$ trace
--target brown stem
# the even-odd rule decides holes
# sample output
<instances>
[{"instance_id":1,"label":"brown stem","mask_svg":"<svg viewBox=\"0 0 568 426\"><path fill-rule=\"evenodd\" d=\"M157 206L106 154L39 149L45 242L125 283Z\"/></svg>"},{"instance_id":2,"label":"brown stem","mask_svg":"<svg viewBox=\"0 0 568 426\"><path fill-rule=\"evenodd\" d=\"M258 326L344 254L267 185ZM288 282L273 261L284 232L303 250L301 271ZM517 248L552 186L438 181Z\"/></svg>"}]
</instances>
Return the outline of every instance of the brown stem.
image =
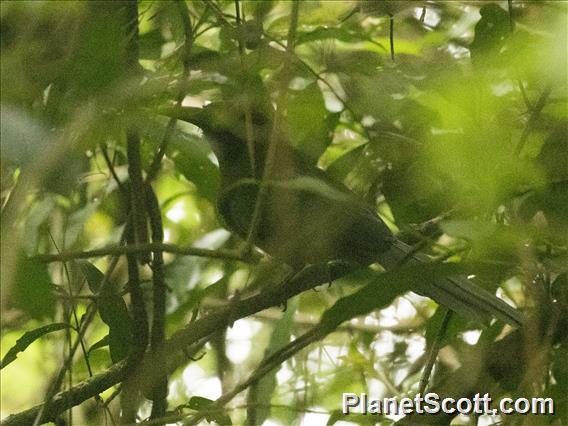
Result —
<instances>
[{"instance_id":1,"label":"brown stem","mask_svg":"<svg viewBox=\"0 0 568 426\"><path fill-rule=\"evenodd\" d=\"M148 321L145 303L139 277L138 262L149 263L150 259L150 252L141 252L138 256L133 253L127 254L128 278L128 286L130 291L131 309L133 318L132 329L133 341L126 361L127 375L121 396L122 419L123 423L135 423L138 409L139 385L135 379L148 343ZM137 128L127 128L126 135L128 167L130 183L130 206L131 220L126 227L126 240L128 245L148 242L148 233L146 217L145 189L143 180L140 147L141 143ZM136 79L137 74L139 54L138 45L138 7L137 0L132 0L125 4L126 34L127 44L125 54L127 69L126 75Z\"/></svg>"},{"instance_id":2,"label":"brown stem","mask_svg":"<svg viewBox=\"0 0 568 426\"><path fill-rule=\"evenodd\" d=\"M430 378L431 374L433 368L439 352L441 348L441 344L445 335L447 331L450 320L451 320L453 311L446 309L443 320L437 335L433 343L430 351L428 355L428 359L421 378L420 380L418 392L420 395L424 395Z\"/></svg>"},{"instance_id":3,"label":"brown stem","mask_svg":"<svg viewBox=\"0 0 568 426\"><path fill-rule=\"evenodd\" d=\"M165 341L160 352L164 355L164 359L170 359L189 346L209 336L229 323L256 313L273 306L280 306L290 298L319 285L327 284L329 279L329 269L327 265L313 265L299 273L285 285L269 286L261 293L237 301L229 307L218 309L213 313L191 323L175 333ZM66 391L56 395L47 408L42 404L8 417L2 422L2 426L27 425L43 410L41 421L46 422L55 420L59 414L72 407L78 405L97 394L123 381L127 375L127 369L126 360L116 364L104 373L98 374ZM140 371L140 375L150 374L159 367L149 359ZM345 274L345 270L330 278L336 279Z\"/></svg>"},{"instance_id":4,"label":"brown stem","mask_svg":"<svg viewBox=\"0 0 568 426\"><path fill-rule=\"evenodd\" d=\"M151 334L151 350L153 355L156 355L158 348L162 345L165 338L166 293L167 291L163 267L164 266L163 253L159 250L153 252L152 270L153 272L153 316ZM164 236L163 225L158 200L150 184L146 184L146 204L150 223L152 242L162 243ZM153 402L151 416L152 419L163 417L167 409L167 393L168 387L167 374L157 380L152 389L152 400Z\"/></svg>"}]
</instances>

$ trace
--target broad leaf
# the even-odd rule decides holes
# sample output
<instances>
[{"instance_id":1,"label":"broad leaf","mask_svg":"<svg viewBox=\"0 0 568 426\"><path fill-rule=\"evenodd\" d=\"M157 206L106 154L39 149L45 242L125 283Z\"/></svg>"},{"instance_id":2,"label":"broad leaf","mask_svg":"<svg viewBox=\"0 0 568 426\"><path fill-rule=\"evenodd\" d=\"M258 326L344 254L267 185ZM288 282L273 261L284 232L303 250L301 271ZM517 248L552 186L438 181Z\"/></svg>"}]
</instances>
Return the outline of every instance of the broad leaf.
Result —
<instances>
[{"instance_id":1,"label":"broad leaf","mask_svg":"<svg viewBox=\"0 0 568 426\"><path fill-rule=\"evenodd\" d=\"M301 90L292 92L291 93L287 107L287 115L288 133L291 139L291 143L313 163L315 164L320 156L331 142L331 137L339 118L339 114L334 114L330 115L325 106L323 95L321 91L316 83L312 83Z\"/></svg>"},{"instance_id":2,"label":"broad leaf","mask_svg":"<svg viewBox=\"0 0 568 426\"><path fill-rule=\"evenodd\" d=\"M107 334L102 338L89 347L88 352L89 353L90 353L95 350L105 347L109 345L109 335Z\"/></svg>"},{"instance_id":3,"label":"broad leaf","mask_svg":"<svg viewBox=\"0 0 568 426\"><path fill-rule=\"evenodd\" d=\"M100 318L109 326L109 343L110 355L113 362L117 362L124 358L128 353L132 342L132 336L131 319L126 304L121 296L116 294L104 294L98 299Z\"/></svg>"},{"instance_id":4,"label":"broad leaf","mask_svg":"<svg viewBox=\"0 0 568 426\"><path fill-rule=\"evenodd\" d=\"M17 359L18 353L26 350L34 341L47 334L56 331L71 328L70 324L60 323L52 323L27 332L19 338L14 346L8 350L8 351L0 362L0 369L2 369Z\"/></svg>"},{"instance_id":5,"label":"broad leaf","mask_svg":"<svg viewBox=\"0 0 568 426\"><path fill-rule=\"evenodd\" d=\"M117 362L123 359L128 354L132 340L131 318L124 300L119 294L115 293L113 287L109 285L101 293L101 285L104 279L104 274L97 268L88 261L78 261L82 271L92 292L99 295L98 302L99 313L102 320L109 328L108 336L105 337L105 344L109 344L110 355L113 362ZM95 347L102 347L103 343L100 341L94 345L100 345Z\"/></svg>"},{"instance_id":6,"label":"broad leaf","mask_svg":"<svg viewBox=\"0 0 568 426\"><path fill-rule=\"evenodd\" d=\"M417 266L405 267L380 274L362 289L337 301L334 305L323 314L321 324L326 330L333 330L343 322L358 316L367 314L375 309L382 309L389 305L395 298L416 287L418 283L422 288L445 277L458 275L464 269L463 265L451 264L425 264Z\"/></svg>"},{"instance_id":7,"label":"broad leaf","mask_svg":"<svg viewBox=\"0 0 568 426\"><path fill-rule=\"evenodd\" d=\"M77 261L86 280L89 288L93 294L98 294L101 285L104 279L104 274L97 268L91 263L85 260L79 260Z\"/></svg>"}]
</instances>

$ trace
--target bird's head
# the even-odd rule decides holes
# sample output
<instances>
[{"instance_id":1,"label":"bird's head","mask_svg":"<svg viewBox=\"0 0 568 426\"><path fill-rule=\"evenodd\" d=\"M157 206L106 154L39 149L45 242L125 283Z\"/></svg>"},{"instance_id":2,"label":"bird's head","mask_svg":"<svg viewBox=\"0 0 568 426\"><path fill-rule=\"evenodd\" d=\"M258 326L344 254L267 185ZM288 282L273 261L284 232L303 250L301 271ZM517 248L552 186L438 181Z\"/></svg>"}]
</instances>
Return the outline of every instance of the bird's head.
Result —
<instances>
[{"instance_id":1,"label":"bird's head","mask_svg":"<svg viewBox=\"0 0 568 426\"><path fill-rule=\"evenodd\" d=\"M261 168L264 163L267 143L270 136L273 111L269 109L265 111L231 102L213 102L201 108L191 107L173 108L165 111L165 115L194 124L202 130L218 160L224 178L231 180L238 178L252 178L260 176ZM250 155L254 155L254 161L251 161ZM252 171L253 163L256 170Z\"/></svg>"}]
</instances>

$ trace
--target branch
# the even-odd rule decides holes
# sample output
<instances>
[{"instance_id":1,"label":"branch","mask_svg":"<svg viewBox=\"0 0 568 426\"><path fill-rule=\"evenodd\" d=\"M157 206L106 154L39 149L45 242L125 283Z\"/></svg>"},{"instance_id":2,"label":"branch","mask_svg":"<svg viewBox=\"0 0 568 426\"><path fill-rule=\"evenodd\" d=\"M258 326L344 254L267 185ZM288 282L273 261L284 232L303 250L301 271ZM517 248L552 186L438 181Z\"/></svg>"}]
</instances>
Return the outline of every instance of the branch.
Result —
<instances>
[{"instance_id":1,"label":"branch","mask_svg":"<svg viewBox=\"0 0 568 426\"><path fill-rule=\"evenodd\" d=\"M71 252L63 252L55 254L42 254L31 257L32 259L44 262L61 262L76 259L84 259L111 255L116 256L141 253L142 252L164 252L181 255L213 258L227 260L235 260L247 263L253 263L257 261L257 257L250 258L244 256L233 250L219 249L215 250L190 247L183 247L169 243L146 243L124 246L114 245L92 250Z\"/></svg>"},{"instance_id":2,"label":"branch","mask_svg":"<svg viewBox=\"0 0 568 426\"><path fill-rule=\"evenodd\" d=\"M139 389L132 379L140 364L148 345L149 332L148 327L148 319L144 296L140 286L139 263L148 264L151 260L150 252L141 252L136 254L132 253L127 255L128 286L130 292L130 309L132 316L132 343L126 361L127 377L124 382L121 394L121 420L126 423L135 423L139 402ZM126 129L126 142L128 165L130 205L131 220L126 227L126 235L127 245L149 243L147 214L141 152L141 139L137 129L131 127ZM125 4L127 23L126 63L133 78L138 81L139 52L138 43L138 0L132 0Z\"/></svg>"},{"instance_id":3,"label":"branch","mask_svg":"<svg viewBox=\"0 0 568 426\"><path fill-rule=\"evenodd\" d=\"M440 351L443 339L447 332L449 323L452 317L453 311L444 308L445 312L442 323L439 329L436 337L432 345L428 354L428 359L421 378L419 383L419 387L418 394L424 395L436 360Z\"/></svg>"},{"instance_id":4,"label":"branch","mask_svg":"<svg viewBox=\"0 0 568 426\"><path fill-rule=\"evenodd\" d=\"M318 326L317 326L288 344L263 361L247 379L236 386L229 392L225 393L220 397L204 411L200 411L189 418L184 424L191 426L195 425L206 416L210 412L222 409L224 405L232 400L238 394L257 382L288 359L312 343L324 338L330 331Z\"/></svg>"},{"instance_id":5,"label":"branch","mask_svg":"<svg viewBox=\"0 0 568 426\"><path fill-rule=\"evenodd\" d=\"M228 307L218 309L214 312L190 324L173 334L164 344L159 354L169 360L175 356L178 352L210 335L222 327L273 306L281 306L290 298L319 285L328 284L330 279L337 279L351 270L337 267L332 270L326 265L315 265L306 268L291 279L285 284L269 287L261 293L236 301ZM54 421L59 414L74 406L78 405L88 399L121 382L126 377L126 366L124 361L116 364L103 373L96 375L66 391L56 395L48 406L44 408L42 404L8 417L0 424L4 426L27 425L43 408L42 422ZM164 363L162 367L151 362L154 357L150 356L148 361L142 369L141 374L148 374L154 377L158 377L163 374L162 368L167 368L168 363Z\"/></svg>"},{"instance_id":6,"label":"branch","mask_svg":"<svg viewBox=\"0 0 568 426\"><path fill-rule=\"evenodd\" d=\"M153 260L151 265L153 273L153 303L151 337L151 349L153 353L163 343L165 336L166 298L167 287L165 282L163 253L159 251L153 252ZM150 184L146 184L146 198L147 210L150 224L152 241L161 243L164 237L164 233L159 204L156 196ZM151 418L159 418L165 415L167 408L167 401L168 387L167 376L164 376L154 387L152 391L152 401L153 399Z\"/></svg>"},{"instance_id":7,"label":"branch","mask_svg":"<svg viewBox=\"0 0 568 426\"><path fill-rule=\"evenodd\" d=\"M55 420L60 414L72 407L78 405L118 383L124 379L125 375L125 362L120 362L111 367L103 373L95 375L85 381L81 382L70 389L56 395L48 406L41 404L21 412L8 417L1 422L2 426L31 425L40 411L44 409L39 423L44 423Z\"/></svg>"}]
</instances>

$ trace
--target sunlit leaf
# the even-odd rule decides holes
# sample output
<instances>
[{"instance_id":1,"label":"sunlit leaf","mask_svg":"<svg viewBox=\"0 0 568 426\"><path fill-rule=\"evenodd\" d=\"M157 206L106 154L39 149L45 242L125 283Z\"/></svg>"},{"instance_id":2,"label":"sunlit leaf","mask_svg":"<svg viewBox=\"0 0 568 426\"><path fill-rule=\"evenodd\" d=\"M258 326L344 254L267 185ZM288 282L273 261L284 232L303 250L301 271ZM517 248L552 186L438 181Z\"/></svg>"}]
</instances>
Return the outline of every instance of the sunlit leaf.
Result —
<instances>
[{"instance_id":1,"label":"sunlit leaf","mask_svg":"<svg viewBox=\"0 0 568 426\"><path fill-rule=\"evenodd\" d=\"M0 370L17 359L18 353L26 350L34 341L47 334L52 332L70 328L70 325L65 323L53 323L28 331L18 339L15 345L11 347L0 362Z\"/></svg>"},{"instance_id":2,"label":"sunlit leaf","mask_svg":"<svg viewBox=\"0 0 568 426\"><path fill-rule=\"evenodd\" d=\"M164 39L159 29L155 28L139 36L140 59L158 59L161 55L161 50L164 43Z\"/></svg>"},{"instance_id":3,"label":"sunlit leaf","mask_svg":"<svg viewBox=\"0 0 568 426\"><path fill-rule=\"evenodd\" d=\"M103 347L109 346L109 335L107 334L102 338L89 347L88 352L89 353L98 349L105 348Z\"/></svg>"},{"instance_id":4,"label":"sunlit leaf","mask_svg":"<svg viewBox=\"0 0 568 426\"><path fill-rule=\"evenodd\" d=\"M289 127L288 132L291 138L291 143L297 147L307 158L315 162L331 142L331 136L339 118L338 114L331 115L332 119L328 119L328 115L322 93L317 84L313 83L303 89L295 92L291 95L287 107L288 118L287 122Z\"/></svg>"}]
</instances>

